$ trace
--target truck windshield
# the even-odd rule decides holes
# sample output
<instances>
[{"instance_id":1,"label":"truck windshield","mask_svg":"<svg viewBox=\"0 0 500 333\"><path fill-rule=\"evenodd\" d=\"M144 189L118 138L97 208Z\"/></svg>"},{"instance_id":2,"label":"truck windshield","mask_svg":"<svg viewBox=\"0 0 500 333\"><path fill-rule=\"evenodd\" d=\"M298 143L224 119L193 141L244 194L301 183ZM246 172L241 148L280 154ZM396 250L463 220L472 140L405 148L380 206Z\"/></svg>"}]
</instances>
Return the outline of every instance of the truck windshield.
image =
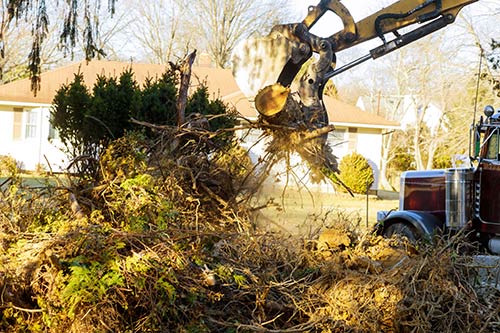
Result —
<instances>
[{"instance_id":1,"label":"truck windshield","mask_svg":"<svg viewBox=\"0 0 500 333\"><path fill-rule=\"evenodd\" d=\"M499 130L498 128L494 128L490 133L486 139L484 144L488 145L487 146L487 149L485 158L487 159L491 159L498 160L499 158Z\"/></svg>"}]
</instances>

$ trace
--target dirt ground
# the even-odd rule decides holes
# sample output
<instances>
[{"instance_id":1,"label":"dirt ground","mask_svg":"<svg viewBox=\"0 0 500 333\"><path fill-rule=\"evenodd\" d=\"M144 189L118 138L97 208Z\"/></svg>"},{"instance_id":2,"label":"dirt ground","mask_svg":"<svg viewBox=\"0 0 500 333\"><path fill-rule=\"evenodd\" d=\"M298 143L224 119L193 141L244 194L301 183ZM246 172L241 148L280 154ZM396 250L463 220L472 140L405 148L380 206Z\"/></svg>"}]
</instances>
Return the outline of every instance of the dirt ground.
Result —
<instances>
[{"instance_id":1,"label":"dirt ground","mask_svg":"<svg viewBox=\"0 0 500 333\"><path fill-rule=\"evenodd\" d=\"M269 230L278 230L293 234L299 234L311 236L317 233L319 229L329 225L333 221L345 221L362 230L373 227L376 222L377 211L398 209L398 200L385 200L373 195L358 195L354 197L341 193L326 193L318 190L290 188L286 189L276 186L266 186L259 192L258 201L261 206L270 201L273 202L270 206L256 211L253 221L257 227Z\"/></svg>"}]
</instances>

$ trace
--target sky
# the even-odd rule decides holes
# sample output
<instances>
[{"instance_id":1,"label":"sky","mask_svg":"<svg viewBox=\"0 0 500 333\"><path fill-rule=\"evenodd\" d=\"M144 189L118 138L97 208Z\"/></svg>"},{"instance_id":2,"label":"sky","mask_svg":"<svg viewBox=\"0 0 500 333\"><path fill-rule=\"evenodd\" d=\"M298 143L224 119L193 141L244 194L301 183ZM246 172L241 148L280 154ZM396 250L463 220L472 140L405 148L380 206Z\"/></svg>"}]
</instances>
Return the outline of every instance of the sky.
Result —
<instances>
[{"instance_id":1,"label":"sky","mask_svg":"<svg viewBox=\"0 0 500 333\"><path fill-rule=\"evenodd\" d=\"M316 25L316 26L313 30L316 34L323 37L328 36L342 29L341 21L332 13L327 13ZM366 5L366 0L350 0L342 2L348 9L353 17L357 21L370 14L370 12ZM293 0L294 10L298 13L301 20L306 17L308 8L309 6L318 4L319 0L315 1L305 0Z\"/></svg>"},{"instance_id":2,"label":"sky","mask_svg":"<svg viewBox=\"0 0 500 333\"><path fill-rule=\"evenodd\" d=\"M358 16L363 16L369 14L368 6L366 5L368 0L350 0L341 2L348 8L351 13L356 19L361 18ZM308 6L313 5L317 5L319 2L319 0L315 1L307 0L293 0L293 5L297 12L301 13L305 16L307 14L307 10Z\"/></svg>"}]
</instances>

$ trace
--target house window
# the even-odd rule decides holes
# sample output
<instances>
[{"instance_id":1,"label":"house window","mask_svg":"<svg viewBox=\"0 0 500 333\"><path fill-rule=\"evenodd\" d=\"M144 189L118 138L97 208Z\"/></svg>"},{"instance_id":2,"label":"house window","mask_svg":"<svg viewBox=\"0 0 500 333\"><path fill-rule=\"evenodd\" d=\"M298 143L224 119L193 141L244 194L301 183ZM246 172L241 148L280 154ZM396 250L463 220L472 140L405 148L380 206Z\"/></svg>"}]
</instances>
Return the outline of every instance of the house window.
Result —
<instances>
[{"instance_id":1,"label":"house window","mask_svg":"<svg viewBox=\"0 0 500 333\"><path fill-rule=\"evenodd\" d=\"M335 130L329 133L328 136L328 144L334 149L343 149L347 143L345 136L346 130L344 129L335 129Z\"/></svg>"},{"instance_id":2,"label":"house window","mask_svg":"<svg viewBox=\"0 0 500 333\"><path fill-rule=\"evenodd\" d=\"M53 117L51 114L49 124L49 133L48 138L49 140L53 140L60 139L59 132L52 124Z\"/></svg>"},{"instance_id":3,"label":"house window","mask_svg":"<svg viewBox=\"0 0 500 333\"><path fill-rule=\"evenodd\" d=\"M488 145L486 159L489 159L496 160L500 158L500 153L499 149L500 143L500 136L498 132L498 129L494 129L492 133L490 135L488 139Z\"/></svg>"},{"instance_id":4,"label":"house window","mask_svg":"<svg viewBox=\"0 0 500 333\"><path fill-rule=\"evenodd\" d=\"M30 110L26 114L25 137L26 138L35 138L37 134L37 130L38 112Z\"/></svg>"}]
</instances>

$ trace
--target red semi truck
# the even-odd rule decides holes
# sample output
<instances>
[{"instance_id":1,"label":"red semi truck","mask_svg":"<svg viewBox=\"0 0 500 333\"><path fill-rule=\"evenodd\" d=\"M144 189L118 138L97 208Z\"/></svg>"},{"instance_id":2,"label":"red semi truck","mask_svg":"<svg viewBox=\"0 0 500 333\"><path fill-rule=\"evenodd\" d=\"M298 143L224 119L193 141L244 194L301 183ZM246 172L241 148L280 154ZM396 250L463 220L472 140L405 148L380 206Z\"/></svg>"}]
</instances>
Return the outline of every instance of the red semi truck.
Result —
<instances>
[{"instance_id":1,"label":"red semi truck","mask_svg":"<svg viewBox=\"0 0 500 333\"><path fill-rule=\"evenodd\" d=\"M429 239L437 233L446 234L453 234L463 229L471 240L479 242L482 248L494 254L500 254L500 206L500 169L500 109L495 112L493 107L487 106L484 110L484 115L472 128L471 167L423 171L407 171L402 174L400 192L399 209L394 211L382 211L377 213L377 233L387 236L398 234L405 236L411 241L422 239Z\"/></svg>"}]
</instances>

